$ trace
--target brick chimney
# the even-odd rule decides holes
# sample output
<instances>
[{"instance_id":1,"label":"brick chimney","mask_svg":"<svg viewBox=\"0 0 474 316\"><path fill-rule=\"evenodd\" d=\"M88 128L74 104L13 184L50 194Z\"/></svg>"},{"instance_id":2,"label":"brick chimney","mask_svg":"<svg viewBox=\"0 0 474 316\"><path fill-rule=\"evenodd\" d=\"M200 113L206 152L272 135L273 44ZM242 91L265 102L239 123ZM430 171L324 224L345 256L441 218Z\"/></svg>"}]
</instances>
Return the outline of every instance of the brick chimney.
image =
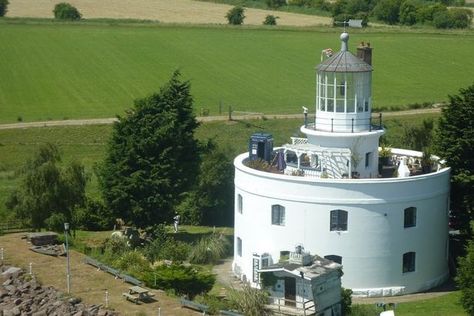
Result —
<instances>
[{"instance_id":1,"label":"brick chimney","mask_svg":"<svg viewBox=\"0 0 474 316\"><path fill-rule=\"evenodd\" d=\"M372 48L370 47L370 43L367 43L361 42L359 46L357 48L357 57L361 59L367 63L367 64L372 65Z\"/></svg>"}]
</instances>

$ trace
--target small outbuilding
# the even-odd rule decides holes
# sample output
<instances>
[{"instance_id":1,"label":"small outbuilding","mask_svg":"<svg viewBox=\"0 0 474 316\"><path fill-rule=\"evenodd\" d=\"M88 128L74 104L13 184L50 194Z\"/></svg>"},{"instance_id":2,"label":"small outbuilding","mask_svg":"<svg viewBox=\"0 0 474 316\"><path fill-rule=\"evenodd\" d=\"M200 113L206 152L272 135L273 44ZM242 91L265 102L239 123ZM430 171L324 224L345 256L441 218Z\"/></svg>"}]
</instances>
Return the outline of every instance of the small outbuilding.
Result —
<instances>
[{"instance_id":1,"label":"small outbuilding","mask_svg":"<svg viewBox=\"0 0 474 316\"><path fill-rule=\"evenodd\" d=\"M294 315L303 315L336 316L341 315L341 287L342 265L316 255L313 256L308 253L303 252L300 247L294 252L289 252L289 260L281 261L276 264L259 269L261 286L270 292L270 308L290 313Z\"/></svg>"}]
</instances>

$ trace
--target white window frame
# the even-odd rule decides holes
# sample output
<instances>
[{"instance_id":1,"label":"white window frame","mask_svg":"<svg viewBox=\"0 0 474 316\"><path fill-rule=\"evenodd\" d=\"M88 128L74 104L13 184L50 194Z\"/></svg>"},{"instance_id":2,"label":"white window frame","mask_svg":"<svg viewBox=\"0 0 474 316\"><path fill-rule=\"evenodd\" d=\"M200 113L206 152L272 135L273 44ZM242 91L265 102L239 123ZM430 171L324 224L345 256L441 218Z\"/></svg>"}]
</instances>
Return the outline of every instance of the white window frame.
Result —
<instances>
[{"instance_id":1,"label":"white window frame","mask_svg":"<svg viewBox=\"0 0 474 316\"><path fill-rule=\"evenodd\" d=\"M275 204L271 206L271 221L272 225L285 226L285 207L281 205L277 204Z\"/></svg>"}]
</instances>

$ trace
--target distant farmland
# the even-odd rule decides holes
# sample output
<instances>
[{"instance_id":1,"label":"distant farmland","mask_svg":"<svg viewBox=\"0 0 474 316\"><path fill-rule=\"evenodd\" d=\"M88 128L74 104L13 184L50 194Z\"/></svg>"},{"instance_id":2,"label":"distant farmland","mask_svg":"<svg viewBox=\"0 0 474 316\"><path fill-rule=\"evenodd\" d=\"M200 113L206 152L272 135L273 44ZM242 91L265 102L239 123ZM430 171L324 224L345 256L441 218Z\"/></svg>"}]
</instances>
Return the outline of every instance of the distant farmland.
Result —
<instances>
[{"instance_id":1,"label":"distant farmland","mask_svg":"<svg viewBox=\"0 0 474 316\"><path fill-rule=\"evenodd\" d=\"M314 67L320 62L320 50L328 47L339 49L339 30L307 31L212 27L145 26L130 25L112 26L104 24L10 24L3 22L0 27L0 122L27 121L53 119L109 117L119 114L132 105L134 99L145 96L157 90L169 77L175 69L180 69L184 78L191 80L197 114L203 108L208 109L211 115L217 115L221 104L224 113L230 104L235 110L271 113L298 113L303 105L313 107L315 76ZM429 101L442 101L462 87L472 83L474 76L474 33L458 34L384 33L379 32L351 34L350 47L353 52L359 41L370 41L374 49L373 101L376 107L384 107Z\"/></svg>"}]
</instances>

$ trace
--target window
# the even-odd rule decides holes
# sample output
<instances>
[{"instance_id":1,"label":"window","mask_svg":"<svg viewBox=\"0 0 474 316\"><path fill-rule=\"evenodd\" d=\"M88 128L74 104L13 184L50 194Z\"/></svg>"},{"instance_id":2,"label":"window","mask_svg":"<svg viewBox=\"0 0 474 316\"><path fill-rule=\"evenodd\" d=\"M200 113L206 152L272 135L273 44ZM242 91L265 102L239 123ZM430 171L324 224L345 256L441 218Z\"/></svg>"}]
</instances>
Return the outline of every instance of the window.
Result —
<instances>
[{"instance_id":1,"label":"window","mask_svg":"<svg viewBox=\"0 0 474 316\"><path fill-rule=\"evenodd\" d=\"M241 258L242 254L242 241L240 237L237 237L237 252L238 256L240 256Z\"/></svg>"},{"instance_id":2,"label":"window","mask_svg":"<svg viewBox=\"0 0 474 316\"><path fill-rule=\"evenodd\" d=\"M415 257L416 253L414 252L408 252L404 254L403 255L403 273L416 271L415 270Z\"/></svg>"},{"instance_id":3,"label":"window","mask_svg":"<svg viewBox=\"0 0 474 316\"><path fill-rule=\"evenodd\" d=\"M370 165L371 156L371 152L369 152L365 154L365 168L368 168Z\"/></svg>"},{"instance_id":4,"label":"window","mask_svg":"<svg viewBox=\"0 0 474 316\"><path fill-rule=\"evenodd\" d=\"M284 226L285 224L285 209L283 206L279 205L272 205L272 225L277 225Z\"/></svg>"},{"instance_id":5,"label":"window","mask_svg":"<svg viewBox=\"0 0 474 316\"><path fill-rule=\"evenodd\" d=\"M339 263L337 264L342 264L342 257L337 255L328 255L323 257L334 262Z\"/></svg>"},{"instance_id":6,"label":"window","mask_svg":"<svg viewBox=\"0 0 474 316\"><path fill-rule=\"evenodd\" d=\"M330 213L330 231L347 231L347 226L348 212L343 210L332 210Z\"/></svg>"},{"instance_id":7,"label":"window","mask_svg":"<svg viewBox=\"0 0 474 316\"><path fill-rule=\"evenodd\" d=\"M243 212L243 198L239 193L238 195L238 212L241 213Z\"/></svg>"},{"instance_id":8,"label":"window","mask_svg":"<svg viewBox=\"0 0 474 316\"><path fill-rule=\"evenodd\" d=\"M416 226L416 214L417 210L416 207L409 207L404 210L404 226L405 228L414 227Z\"/></svg>"},{"instance_id":9,"label":"window","mask_svg":"<svg viewBox=\"0 0 474 316\"><path fill-rule=\"evenodd\" d=\"M339 91L338 97L339 96L345 96L346 83L347 82L343 81L338 85Z\"/></svg>"}]
</instances>

